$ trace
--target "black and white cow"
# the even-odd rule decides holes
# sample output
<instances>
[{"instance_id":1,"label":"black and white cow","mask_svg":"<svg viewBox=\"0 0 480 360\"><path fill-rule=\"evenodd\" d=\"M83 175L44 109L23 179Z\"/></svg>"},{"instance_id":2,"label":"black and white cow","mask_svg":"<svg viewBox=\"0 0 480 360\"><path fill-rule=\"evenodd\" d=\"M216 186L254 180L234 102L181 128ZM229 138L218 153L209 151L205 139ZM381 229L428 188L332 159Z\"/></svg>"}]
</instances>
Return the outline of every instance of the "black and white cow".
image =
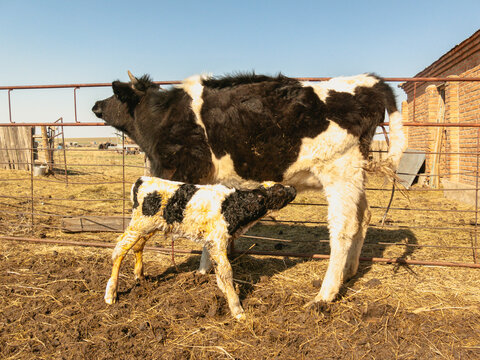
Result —
<instances>
[{"instance_id":1,"label":"black and white cow","mask_svg":"<svg viewBox=\"0 0 480 360\"><path fill-rule=\"evenodd\" d=\"M94 104L93 112L108 124L126 133L143 149L151 162L151 171L154 176L187 182L205 184L218 183L239 188L253 188L263 181L273 181L295 186L297 190L323 189L328 202L328 219L330 235L331 256L322 286L314 301L332 301L336 296L343 281L356 274L361 250L370 217L364 186L368 150L377 126L384 122L386 110L389 114L390 142L386 163L393 170L397 166L405 145L401 115L398 111L392 89L379 77L369 74L347 77L339 77L323 82L305 82L279 75L275 77L247 74L217 78L202 76L194 76L185 80L181 85L168 90L160 90L147 75L138 79L129 73L131 81L127 83L116 81L112 83L114 96ZM208 271L210 265L206 249L201 260L200 272Z\"/></svg>"},{"instance_id":2,"label":"black and white cow","mask_svg":"<svg viewBox=\"0 0 480 360\"><path fill-rule=\"evenodd\" d=\"M194 185L151 177L140 177L132 187L131 198L133 205L132 219L124 233L119 237L112 256L113 264L111 276L106 287L105 300L109 305L116 301L119 271L123 259L129 250L133 248L136 259L134 271L136 279L143 278L143 251L146 241L157 231L172 235L174 239L178 237L184 237L196 242L208 249L213 260L218 286L226 296L232 315L238 319L244 318L244 312L234 288L232 269L227 257L227 248L231 240L241 235L268 213L283 208L296 197L296 189L278 184L265 183L253 190L238 190L221 185Z\"/></svg>"}]
</instances>

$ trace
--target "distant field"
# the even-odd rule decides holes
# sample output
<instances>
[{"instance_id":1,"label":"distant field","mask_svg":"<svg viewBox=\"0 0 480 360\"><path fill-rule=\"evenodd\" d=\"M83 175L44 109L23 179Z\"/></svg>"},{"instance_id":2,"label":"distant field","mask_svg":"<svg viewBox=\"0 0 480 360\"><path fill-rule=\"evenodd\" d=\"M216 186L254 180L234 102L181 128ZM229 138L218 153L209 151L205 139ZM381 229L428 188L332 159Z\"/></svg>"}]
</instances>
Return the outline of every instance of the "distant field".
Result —
<instances>
[{"instance_id":1,"label":"distant field","mask_svg":"<svg viewBox=\"0 0 480 360\"><path fill-rule=\"evenodd\" d=\"M65 138L65 142L67 143L72 142L76 142L80 145L84 145L82 146L93 144L95 143L98 144L106 142L117 143L122 140L121 139L114 136L112 137L98 137L70 138Z\"/></svg>"}]
</instances>

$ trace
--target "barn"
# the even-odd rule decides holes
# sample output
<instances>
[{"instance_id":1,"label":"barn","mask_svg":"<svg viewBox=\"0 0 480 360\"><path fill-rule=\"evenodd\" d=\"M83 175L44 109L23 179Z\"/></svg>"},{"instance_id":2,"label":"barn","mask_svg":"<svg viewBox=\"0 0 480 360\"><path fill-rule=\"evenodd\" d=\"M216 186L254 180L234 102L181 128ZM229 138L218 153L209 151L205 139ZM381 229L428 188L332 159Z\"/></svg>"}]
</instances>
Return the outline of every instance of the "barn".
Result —
<instances>
[{"instance_id":1,"label":"barn","mask_svg":"<svg viewBox=\"0 0 480 360\"><path fill-rule=\"evenodd\" d=\"M406 131L408 142L408 148L426 152L426 174L430 175L430 184L436 187L441 186L448 189L474 189L476 185L477 161L479 129L476 125L480 123L480 81L453 81L457 78L480 78L480 30L479 30L436 60L414 76L416 78L442 78L447 81L427 82L406 82L400 85L406 94L408 99L402 103L402 114L404 122L457 124L457 126L443 127L407 126ZM474 203L474 191L467 191L462 194L462 200L467 202ZM445 195L452 194L458 199L458 192L446 191Z\"/></svg>"}]
</instances>

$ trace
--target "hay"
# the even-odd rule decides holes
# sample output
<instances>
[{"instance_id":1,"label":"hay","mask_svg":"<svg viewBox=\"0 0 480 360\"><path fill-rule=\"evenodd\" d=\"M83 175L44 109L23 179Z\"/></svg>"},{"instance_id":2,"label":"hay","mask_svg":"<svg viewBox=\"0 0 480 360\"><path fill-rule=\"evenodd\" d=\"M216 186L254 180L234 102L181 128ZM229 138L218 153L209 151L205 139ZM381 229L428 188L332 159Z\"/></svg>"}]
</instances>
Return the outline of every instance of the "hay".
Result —
<instances>
[{"instance_id":1,"label":"hay","mask_svg":"<svg viewBox=\"0 0 480 360\"><path fill-rule=\"evenodd\" d=\"M200 256L175 255L178 272L172 267L169 254L145 253L146 280L137 285L133 278L133 256L127 257L121 271L119 302L111 307L103 303L103 292L111 267L111 250L28 244L2 241L0 247L0 354L3 359L54 358L83 358L87 359L126 358L252 359L387 358L417 359L424 358L480 358L480 278L476 269L400 266L361 262L358 276L346 283L338 300L332 303L303 308L317 293L327 266L327 261L309 261L286 257L266 257L243 255L232 261L236 286L247 315L245 323L231 320L225 299L216 286L214 275L200 276L194 273ZM379 176L369 176L368 197L373 215L362 256L472 262L472 240L470 220L474 217L471 207L442 198L439 192L411 192L409 200L396 192L384 228L379 225L389 198L389 188ZM74 203L69 198L119 197L124 188L122 184L101 185L98 193L92 182L122 180L121 169L109 168L85 172L70 178L86 185L35 184L35 196L65 198L65 201L39 200L34 206L48 214L40 220L45 227L28 228L29 218L2 213L1 232L9 236L13 230L22 235L43 236L68 240L98 240L115 242L116 233L64 234L58 229L55 214L121 214L122 202ZM241 239L234 245L239 252L249 249L329 253L325 200L321 194L308 192L297 195L296 203L253 228L249 233L257 237ZM2 178L11 180L10 186L1 186L4 192L22 194L29 199L29 173L3 171ZM119 158L109 153L100 153L94 161L120 164ZM7 209L29 208L30 204L3 198ZM168 246L170 240L155 236L148 245ZM188 241L179 241L175 248L200 249ZM139 168L127 168L127 182L135 179ZM128 157L127 162L132 165L140 163L142 157ZM431 212L435 208L464 212ZM13 181L20 173L26 177L22 182ZM80 167L71 167L72 171L82 172ZM85 159L79 156L75 161L85 163ZM278 240L260 240L260 236ZM451 227L461 230L441 230Z\"/></svg>"}]
</instances>

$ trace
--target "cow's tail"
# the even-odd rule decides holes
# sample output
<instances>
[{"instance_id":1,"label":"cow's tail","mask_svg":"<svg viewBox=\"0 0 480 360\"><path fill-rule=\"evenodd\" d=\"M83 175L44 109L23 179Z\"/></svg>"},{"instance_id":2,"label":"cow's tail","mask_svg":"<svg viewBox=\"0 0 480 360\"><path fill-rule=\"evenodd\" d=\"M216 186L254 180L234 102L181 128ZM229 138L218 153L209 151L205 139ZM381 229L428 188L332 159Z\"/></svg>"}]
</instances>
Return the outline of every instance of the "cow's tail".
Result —
<instances>
[{"instance_id":1,"label":"cow's tail","mask_svg":"<svg viewBox=\"0 0 480 360\"><path fill-rule=\"evenodd\" d=\"M391 87L382 81L381 84L384 96L385 106L389 119L389 145L387 155L385 159L380 161L371 161L366 165L366 170L370 172L382 173L392 178L396 178L395 172L398 167L402 154L406 147L406 139L403 128L402 116L397 108L395 96Z\"/></svg>"},{"instance_id":2,"label":"cow's tail","mask_svg":"<svg viewBox=\"0 0 480 360\"><path fill-rule=\"evenodd\" d=\"M393 90L389 85L383 82L383 88L385 107L389 116L389 147L386 159L390 164L391 170L396 170L399 164L401 156L406 147L406 138L403 129L402 116L400 112L398 111L395 96Z\"/></svg>"},{"instance_id":3,"label":"cow's tail","mask_svg":"<svg viewBox=\"0 0 480 360\"><path fill-rule=\"evenodd\" d=\"M392 170L396 170L399 164L401 156L406 147L406 140L403 128L402 117L401 113L397 110L389 114L389 146L387 154L387 162L389 162Z\"/></svg>"}]
</instances>

